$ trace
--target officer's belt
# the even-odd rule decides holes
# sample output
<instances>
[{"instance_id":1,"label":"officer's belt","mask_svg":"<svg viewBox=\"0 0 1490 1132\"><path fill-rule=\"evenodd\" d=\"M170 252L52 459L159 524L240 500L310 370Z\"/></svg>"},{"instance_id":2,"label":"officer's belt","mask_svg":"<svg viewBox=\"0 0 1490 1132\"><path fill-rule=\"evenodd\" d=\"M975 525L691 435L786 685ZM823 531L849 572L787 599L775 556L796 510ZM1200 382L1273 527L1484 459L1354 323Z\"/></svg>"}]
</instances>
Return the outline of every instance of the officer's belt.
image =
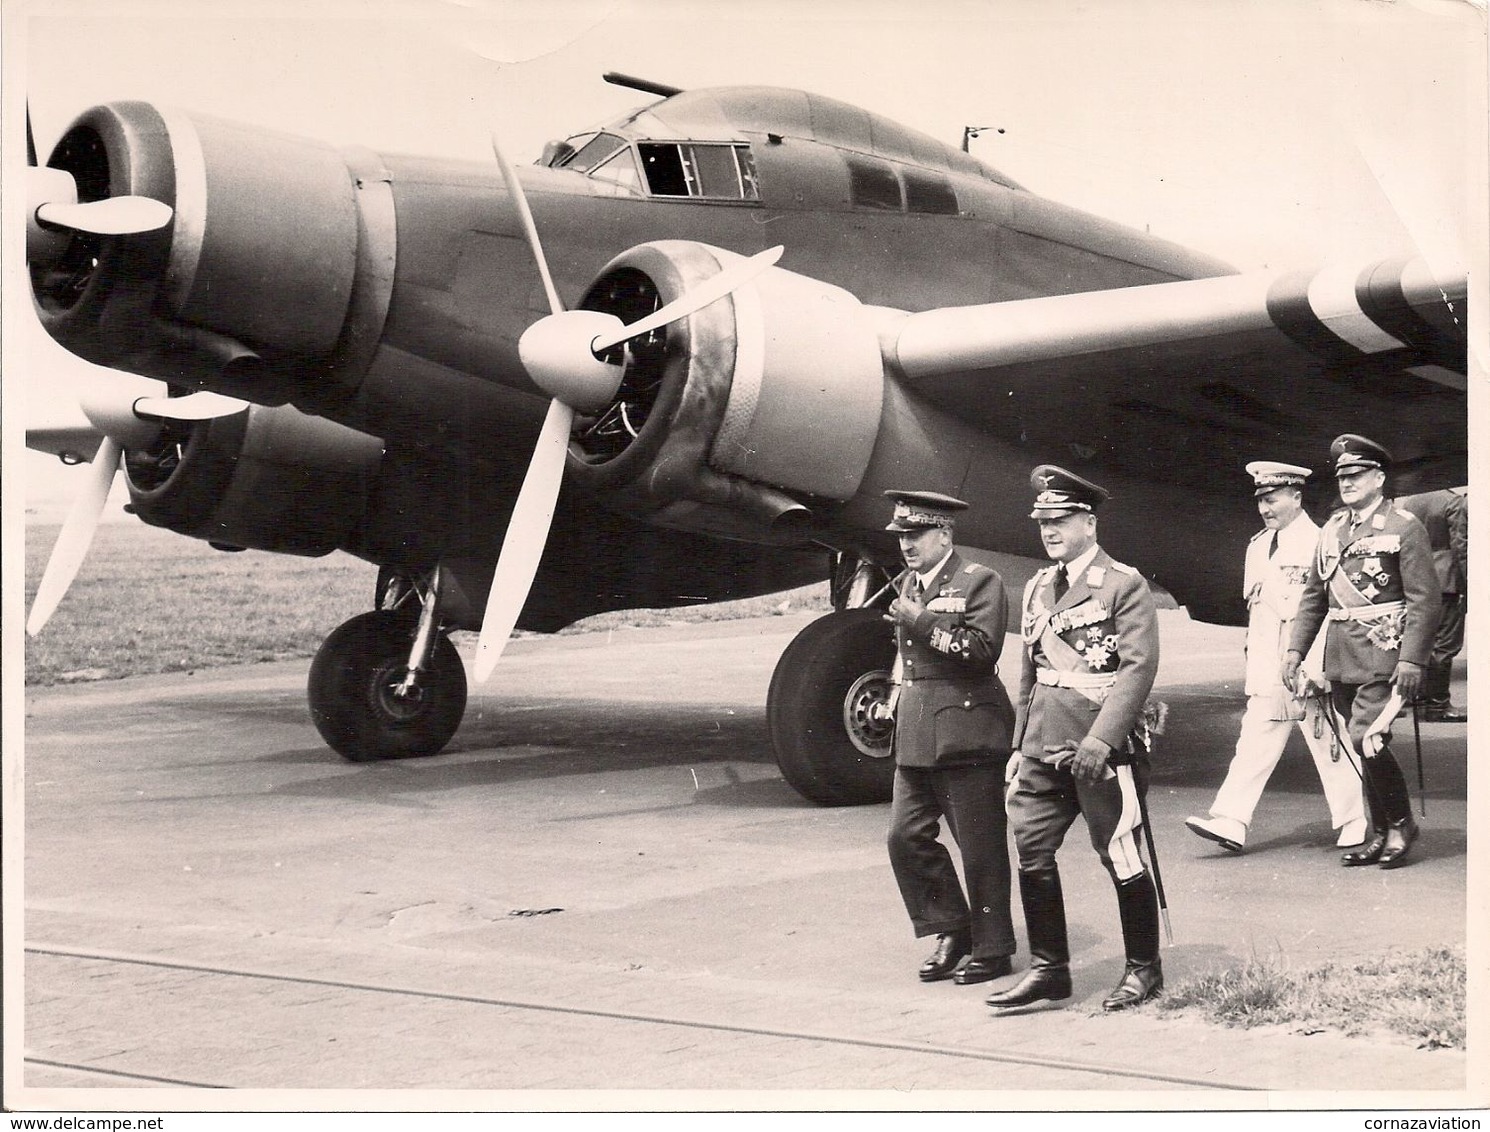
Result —
<instances>
[{"instance_id":1,"label":"officer's belt","mask_svg":"<svg viewBox=\"0 0 1490 1132\"><path fill-rule=\"evenodd\" d=\"M1405 600L1384 603L1352 606L1347 608L1329 608L1327 615L1330 621L1372 621L1395 616L1404 612L1406 608Z\"/></svg>"},{"instance_id":2,"label":"officer's belt","mask_svg":"<svg viewBox=\"0 0 1490 1132\"><path fill-rule=\"evenodd\" d=\"M1111 689L1116 681L1116 673L1101 673L1077 671L1064 671L1042 666L1034 669L1037 682L1043 685L1061 687L1079 691L1091 698L1098 699L1098 695Z\"/></svg>"}]
</instances>

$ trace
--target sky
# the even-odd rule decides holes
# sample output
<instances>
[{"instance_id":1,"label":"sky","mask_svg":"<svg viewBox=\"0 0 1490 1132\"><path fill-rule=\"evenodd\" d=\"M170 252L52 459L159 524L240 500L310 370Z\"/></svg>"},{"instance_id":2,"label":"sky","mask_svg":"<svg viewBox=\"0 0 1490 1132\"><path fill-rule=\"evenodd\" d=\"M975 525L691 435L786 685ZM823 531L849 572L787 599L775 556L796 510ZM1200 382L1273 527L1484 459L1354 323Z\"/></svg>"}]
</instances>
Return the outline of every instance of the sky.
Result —
<instances>
[{"instance_id":1,"label":"sky","mask_svg":"<svg viewBox=\"0 0 1490 1132\"><path fill-rule=\"evenodd\" d=\"M305 0L301 1L0 0L5 17L5 155L12 184L24 152L20 105L29 100L39 150L45 155L72 117L96 102L135 97L348 145L489 160L493 131L518 163L535 159L546 141L598 124L652 99L600 81L612 69L683 87L759 83L807 89L865 107L955 143L966 125L990 127L970 144L974 153L1039 193L1225 258L1244 270L1287 268L1416 252L1437 263L1464 263L1486 245L1484 0L861 0L807 4L777 0ZM6 193L6 481L21 473L29 503L55 506L72 494L75 475L36 453L19 458L14 430L26 421L71 419L67 356L31 353L13 193Z\"/></svg>"}]
</instances>

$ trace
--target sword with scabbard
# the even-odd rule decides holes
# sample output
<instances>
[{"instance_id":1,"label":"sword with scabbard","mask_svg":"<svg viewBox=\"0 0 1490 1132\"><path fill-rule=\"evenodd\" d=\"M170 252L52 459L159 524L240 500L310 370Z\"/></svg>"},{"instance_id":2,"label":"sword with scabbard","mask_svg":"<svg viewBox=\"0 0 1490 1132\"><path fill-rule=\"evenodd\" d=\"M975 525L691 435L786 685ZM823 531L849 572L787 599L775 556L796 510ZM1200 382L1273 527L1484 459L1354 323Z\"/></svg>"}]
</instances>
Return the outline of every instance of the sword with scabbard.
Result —
<instances>
[{"instance_id":1,"label":"sword with scabbard","mask_svg":"<svg viewBox=\"0 0 1490 1132\"><path fill-rule=\"evenodd\" d=\"M1174 941L1151 821L1148 810L1145 790L1136 790L1144 836L1154 877L1154 881L1161 917L1164 925L1167 944L1172 947ZM1158 701L1151 701L1146 704L1130 742L1142 743L1147 753L1152 754L1154 736L1163 734L1167 722L1168 704Z\"/></svg>"}]
</instances>

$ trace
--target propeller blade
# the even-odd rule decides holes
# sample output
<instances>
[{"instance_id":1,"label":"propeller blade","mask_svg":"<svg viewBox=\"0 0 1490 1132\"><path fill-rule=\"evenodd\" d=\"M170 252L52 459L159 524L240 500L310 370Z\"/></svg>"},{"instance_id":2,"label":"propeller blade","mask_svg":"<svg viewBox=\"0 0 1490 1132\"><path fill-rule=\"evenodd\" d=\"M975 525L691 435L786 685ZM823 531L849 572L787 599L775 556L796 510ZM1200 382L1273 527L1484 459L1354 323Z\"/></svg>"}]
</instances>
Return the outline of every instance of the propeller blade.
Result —
<instances>
[{"instance_id":1,"label":"propeller blade","mask_svg":"<svg viewBox=\"0 0 1490 1132\"><path fill-rule=\"evenodd\" d=\"M555 288L523 187L515 174L494 134L490 138L494 156L511 195L537 266L552 314L557 314L565 310Z\"/></svg>"},{"instance_id":2,"label":"propeller blade","mask_svg":"<svg viewBox=\"0 0 1490 1132\"><path fill-rule=\"evenodd\" d=\"M180 421L199 421L231 416L250 408L250 402L207 391L200 391L181 397L143 397L134 401L133 410L136 415Z\"/></svg>"},{"instance_id":3,"label":"propeller blade","mask_svg":"<svg viewBox=\"0 0 1490 1132\"><path fill-rule=\"evenodd\" d=\"M565 465L574 410L555 399L550 404L534 453L511 515L495 571L482 623L475 664L476 683L485 683L500 658L526 600L549 534Z\"/></svg>"},{"instance_id":4,"label":"propeller blade","mask_svg":"<svg viewBox=\"0 0 1490 1132\"><path fill-rule=\"evenodd\" d=\"M27 634L34 637L40 632L67 591L88 551L120 462L122 450L118 442L106 436L102 441L92 463L91 476L66 517L38 587L26 625Z\"/></svg>"},{"instance_id":5,"label":"propeller blade","mask_svg":"<svg viewBox=\"0 0 1490 1132\"><path fill-rule=\"evenodd\" d=\"M100 235L128 235L159 229L171 221L173 210L163 202L144 196L122 196L87 202L52 201L39 205L34 214L40 222L58 227Z\"/></svg>"},{"instance_id":6,"label":"propeller blade","mask_svg":"<svg viewBox=\"0 0 1490 1132\"><path fill-rule=\"evenodd\" d=\"M685 317L725 296L776 263L785 247L778 245L732 264L717 274L646 317L615 332L596 339L591 343L590 349L598 355L625 341L642 336L669 323Z\"/></svg>"}]
</instances>

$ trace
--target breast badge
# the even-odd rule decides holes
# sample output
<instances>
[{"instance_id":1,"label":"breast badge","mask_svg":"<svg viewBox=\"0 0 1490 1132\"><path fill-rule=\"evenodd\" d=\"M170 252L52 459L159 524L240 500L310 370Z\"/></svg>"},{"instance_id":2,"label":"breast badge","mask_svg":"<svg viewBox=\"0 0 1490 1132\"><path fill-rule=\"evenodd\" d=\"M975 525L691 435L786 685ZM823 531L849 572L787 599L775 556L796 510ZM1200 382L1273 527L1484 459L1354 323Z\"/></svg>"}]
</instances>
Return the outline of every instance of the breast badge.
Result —
<instances>
[{"instance_id":1,"label":"breast badge","mask_svg":"<svg viewBox=\"0 0 1490 1132\"><path fill-rule=\"evenodd\" d=\"M1394 615L1381 618L1371 623L1367 633L1368 638L1373 645L1387 652L1397 651L1400 647L1406 622L1406 614L1404 610Z\"/></svg>"}]
</instances>

